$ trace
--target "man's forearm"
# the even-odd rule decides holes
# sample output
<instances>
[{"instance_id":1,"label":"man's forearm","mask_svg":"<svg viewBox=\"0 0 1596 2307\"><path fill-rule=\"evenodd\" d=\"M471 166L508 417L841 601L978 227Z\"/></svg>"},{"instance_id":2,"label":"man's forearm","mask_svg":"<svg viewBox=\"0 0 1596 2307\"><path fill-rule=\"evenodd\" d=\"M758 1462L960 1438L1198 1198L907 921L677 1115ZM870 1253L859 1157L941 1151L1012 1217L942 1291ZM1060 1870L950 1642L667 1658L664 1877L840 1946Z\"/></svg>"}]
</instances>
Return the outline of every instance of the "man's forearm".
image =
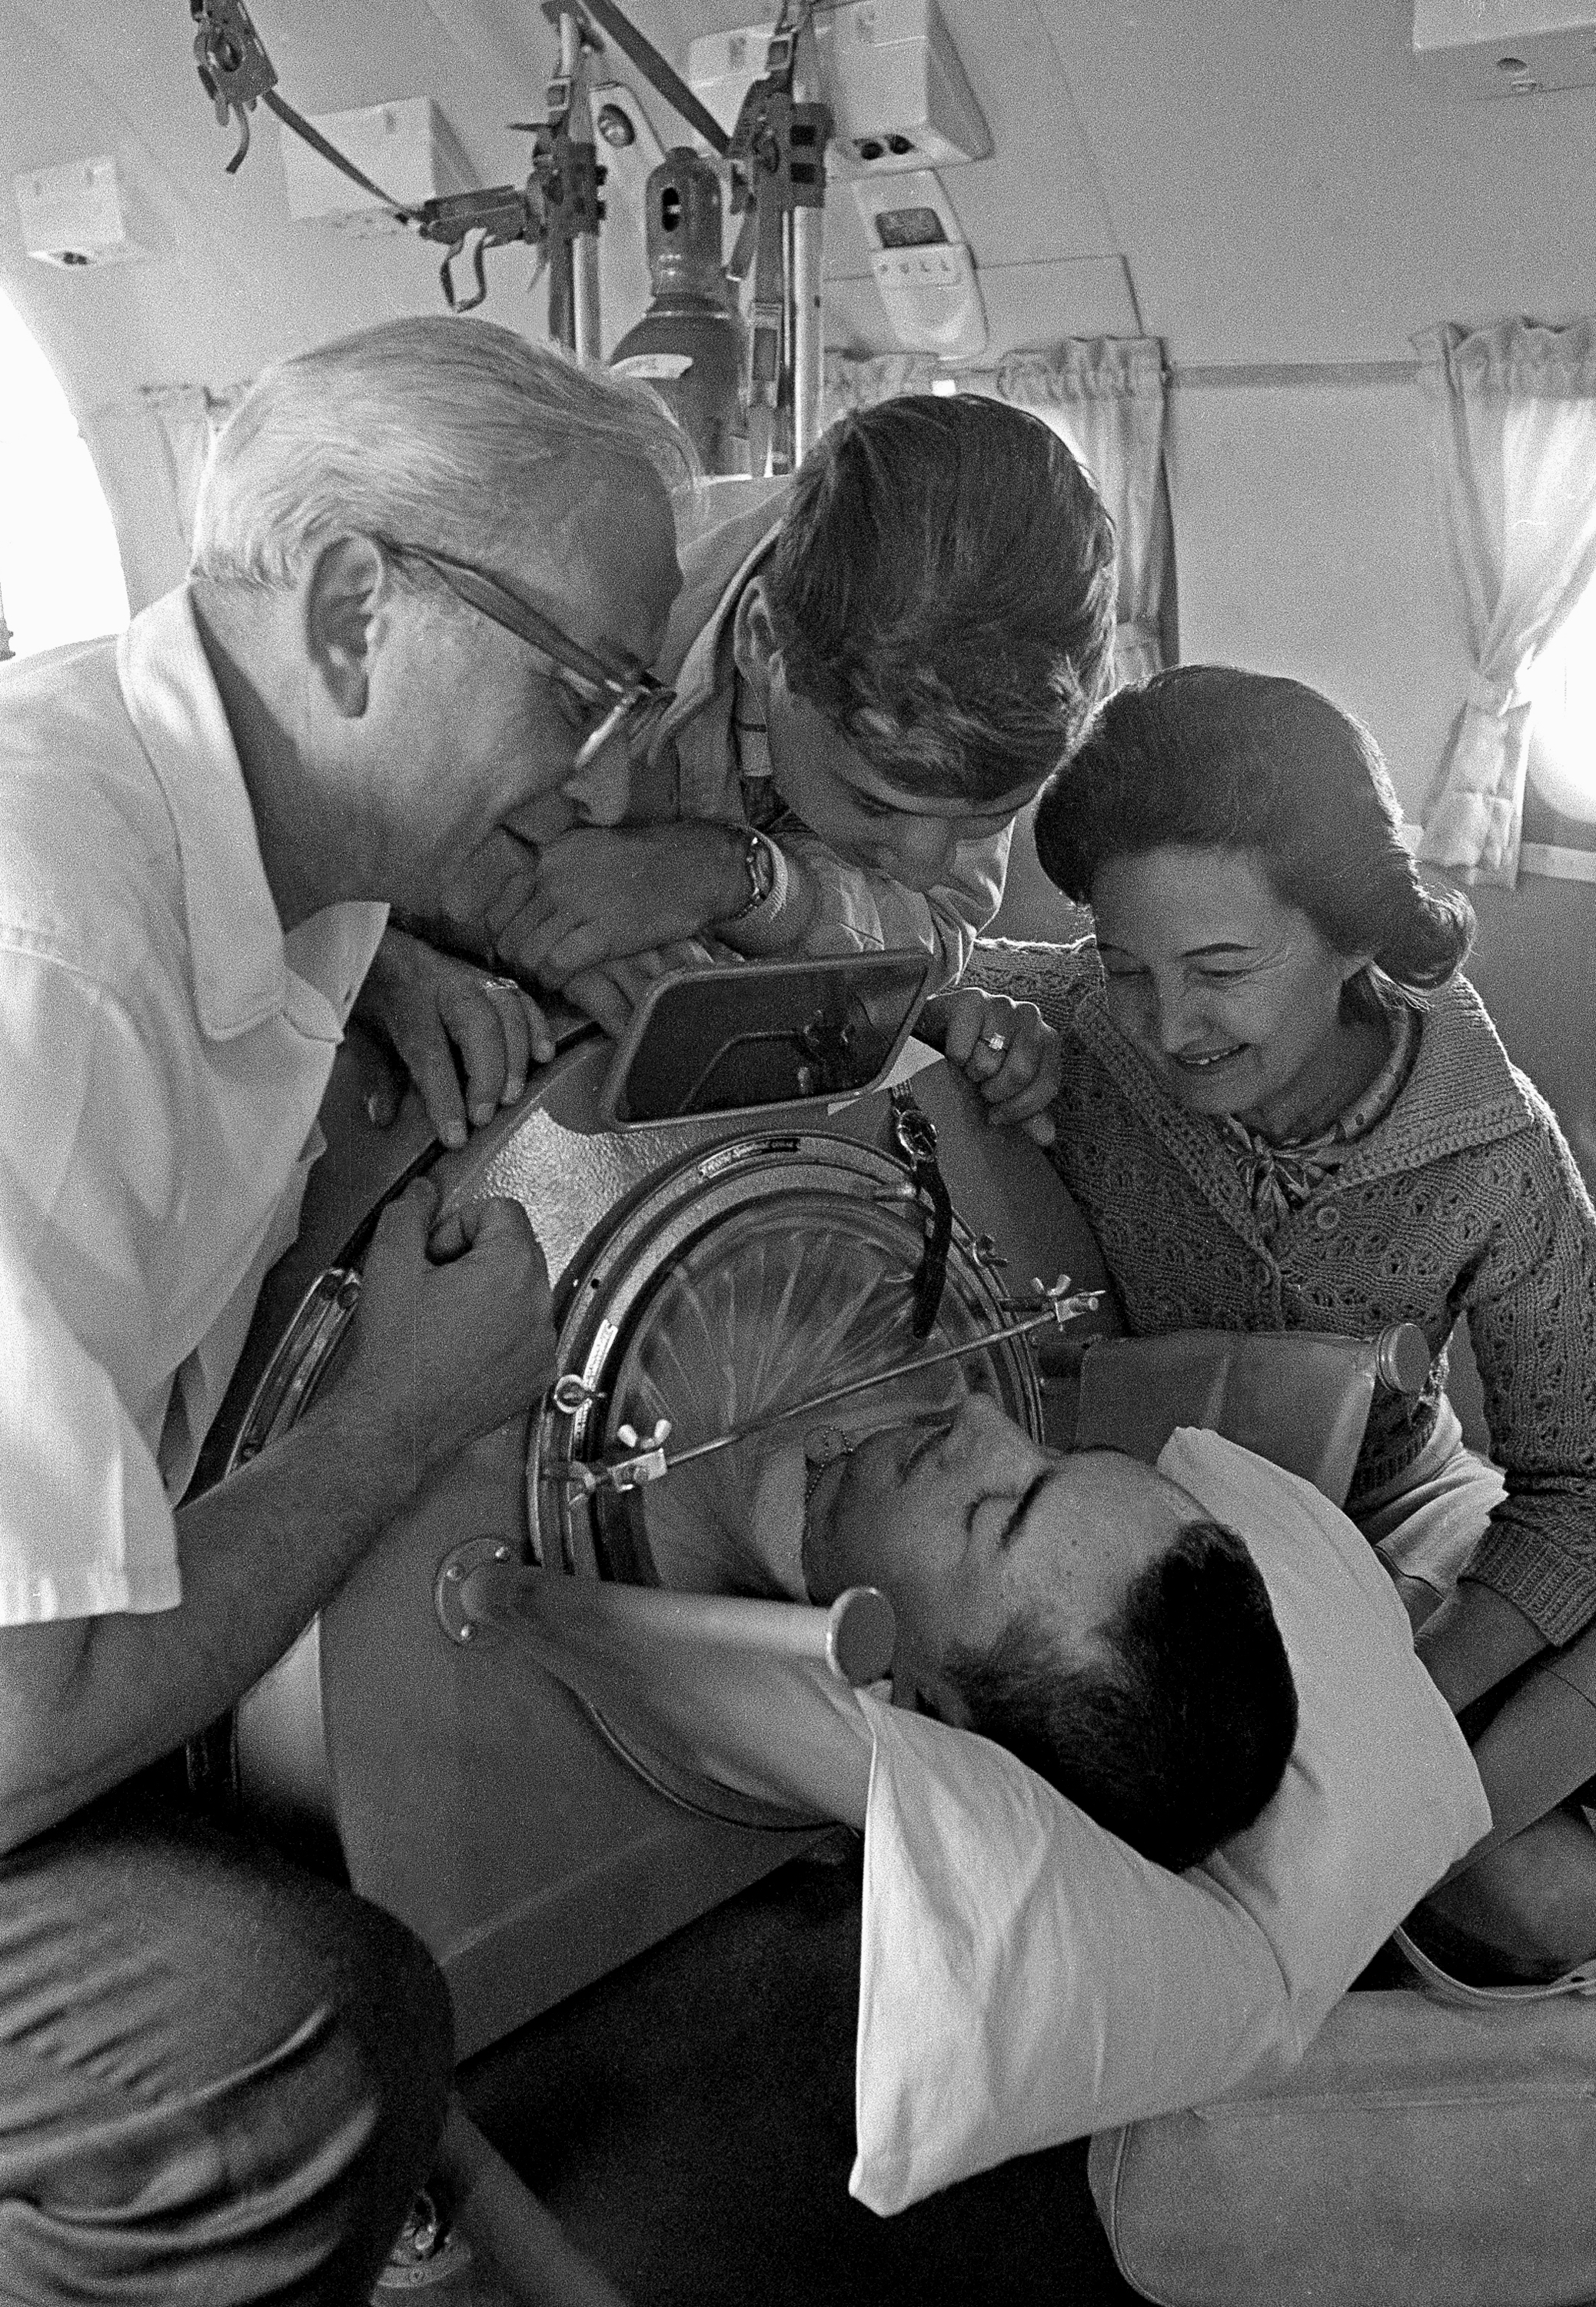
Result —
<instances>
[{"instance_id":1,"label":"man's forearm","mask_svg":"<svg viewBox=\"0 0 1596 2307\"><path fill-rule=\"evenodd\" d=\"M928 892L913 889L879 870L847 863L813 836L785 822L773 833L786 860L794 890L771 935L761 931L759 913L751 914L746 931L721 929L717 933L746 951L774 952L795 948L815 954L919 948L936 957L930 990L936 992L958 980L978 931L992 919L1002 895L1008 835L959 848L953 879Z\"/></svg>"},{"instance_id":2,"label":"man's forearm","mask_svg":"<svg viewBox=\"0 0 1596 2307\"><path fill-rule=\"evenodd\" d=\"M417 1486L422 1468L408 1463L358 1398L333 1396L235 1476L180 1511L176 1517L183 1597L178 1608L14 1625L0 1629L0 1848L7 1848L53 1824L177 1745L234 1703L283 1653Z\"/></svg>"}]
</instances>

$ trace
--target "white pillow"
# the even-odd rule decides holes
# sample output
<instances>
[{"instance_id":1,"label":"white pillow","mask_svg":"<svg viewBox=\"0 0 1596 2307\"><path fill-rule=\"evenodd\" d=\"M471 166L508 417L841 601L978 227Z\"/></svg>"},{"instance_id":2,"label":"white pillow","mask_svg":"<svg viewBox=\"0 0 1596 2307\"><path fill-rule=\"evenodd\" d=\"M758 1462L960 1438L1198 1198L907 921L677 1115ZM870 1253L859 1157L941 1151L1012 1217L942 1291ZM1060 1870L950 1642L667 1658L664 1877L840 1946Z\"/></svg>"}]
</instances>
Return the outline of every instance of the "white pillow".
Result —
<instances>
[{"instance_id":1,"label":"white pillow","mask_svg":"<svg viewBox=\"0 0 1596 2307\"><path fill-rule=\"evenodd\" d=\"M1260 1819L1202 1866L1179 1877L1139 1857L994 1745L859 1694L875 1740L869 1797L856 2080L857 2155L849 2191L879 2213L892 2211L976 2171L1070 2138L1217 2097L1263 2070L1293 2063L1339 1996L1413 1903L1490 1824L1483 1788L1455 1720L1419 1662L1395 1591L1355 1527L1309 1484L1211 1434L1188 1428L1174 1434L1157 1463L1210 1516L1245 1538L1268 1588L1298 1687L1300 1728L1284 1783Z\"/></svg>"},{"instance_id":2,"label":"white pillow","mask_svg":"<svg viewBox=\"0 0 1596 2307\"><path fill-rule=\"evenodd\" d=\"M865 1824L866 1871L856 2073L857 2157L849 2189L877 2212L892 2211L978 2169L1067 2139L1213 2098L1298 2058L1336 2001L1413 1903L1490 1824L1479 1775L1453 1718L1417 1659L1396 1591L1356 1528L1307 1482L1206 1431L1181 1429L1157 1462L1204 1514L1242 1532L1267 1584L1298 1687L1300 1727L1284 1781L1260 1819L1200 1868L1178 1877L1138 1856L995 1745L850 1689L779 1636L794 1607L551 1577L523 1632L544 1662L610 1716L632 1741L746 1796ZM766 1643L746 1623L764 1612L773 1623ZM737 1617L737 1640L713 1630Z\"/></svg>"}]
</instances>

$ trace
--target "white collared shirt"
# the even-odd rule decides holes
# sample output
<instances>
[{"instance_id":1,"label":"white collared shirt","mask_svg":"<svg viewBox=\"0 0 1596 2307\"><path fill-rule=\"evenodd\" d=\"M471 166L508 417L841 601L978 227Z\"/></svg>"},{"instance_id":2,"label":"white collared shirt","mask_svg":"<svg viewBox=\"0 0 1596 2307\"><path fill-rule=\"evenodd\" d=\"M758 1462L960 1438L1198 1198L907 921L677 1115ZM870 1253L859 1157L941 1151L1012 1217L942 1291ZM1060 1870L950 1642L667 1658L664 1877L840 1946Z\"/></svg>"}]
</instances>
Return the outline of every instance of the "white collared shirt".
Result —
<instances>
[{"instance_id":1,"label":"white collared shirt","mask_svg":"<svg viewBox=\"0 0 1596 2307\"><path fill-rule=\"evenodd\" d=\"M344 1022L387 922L383 905L339 905L284 934L264 872L243 773L183 589L144 611L120 639L55 651L0 671L0 1624L174 1607L182 1596L172 1514L237 1359L264 1271L294 1237L305 1177L321 1143L315 1121Z\"/></svg>"}]
</instances>

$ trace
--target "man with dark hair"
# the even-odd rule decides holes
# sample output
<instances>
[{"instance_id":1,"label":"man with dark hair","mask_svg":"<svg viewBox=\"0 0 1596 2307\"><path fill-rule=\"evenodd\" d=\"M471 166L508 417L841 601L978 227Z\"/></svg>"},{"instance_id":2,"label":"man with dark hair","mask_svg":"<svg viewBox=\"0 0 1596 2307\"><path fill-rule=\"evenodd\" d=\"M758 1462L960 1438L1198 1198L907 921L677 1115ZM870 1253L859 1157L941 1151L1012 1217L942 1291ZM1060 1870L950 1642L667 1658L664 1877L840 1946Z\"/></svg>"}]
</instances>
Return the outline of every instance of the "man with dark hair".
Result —
<instances>
[{"instance_id":1,"label":"man with dark hair","mask_svg":"<svg viewBox=\"0 0 1596 2307\"><path fill-rule=\"evenodd\" d=\"M1194 1519L1182 1524L1168 1548L1141 1567L1099 1631L1095 1657L1080 1664L1064 1662L1068 1643L1046 1617L1015 1613L992 1644L954 1643L943 1664L976 1729L1006 1747L1122 1840L1175 1872L1199 1863L1226 1838L1251 1822L1276 1788L1294 1736L1297 1706L1291 1674L1260 1574L1239 1536L1217 1523Z\"/></svg>"},{"instance_id":2,"label":"man with dark hair","mask_svg":"<svg viewBox=\"0 0 1596 2307\"><path fill-rule=\"evenodd\" d=\"M1114 528L1091 482L1061 438L1039 418L995 399L905 396L850 415L825 433L795 478L683 547L685 579L658 671L676 694L645 745L634 744L627 823L572 831L526 862L519 906L503 891L478 928L508 965L566 991L609 1024L627 957L708 931L748 956L920 946L936 956L935 982L951 982L1001 900L1012 819L1078 742L1105 681L1114 622Z\"/></svg>"},{"instance_id":3,"label":"man with dark hair","mask_svg":"<svg viewBox=\"0 0 1596 2307\"><path fill-rule=\"evenodd\" d=\"M892 1602L898 1630L892 1672L895 1702L993 1738L1143 1855L1177 1872L1196 1864L1257 1817L1278 1787L1297 1732L1296 1689L1263 1578L1244 1541L1166 1475L1116 1450L1059 1451L1034 1442L984 1394L917 1402L901 1397L879 1428L786 1430L761 1445L684 1467L651 1491L645 1506L652 1552L676 1587L831 1601L851 1586L877 1586Z\"/></svg>"},{"instance_id":4,"label":"man with dark hair","mask_svg":"<svg viewBox=\"0 0 1596 2307\"><path fill-rule=\"evenodd\" d=\"M1263 1580L1243 1543L1160 1472L1116 1451L1060 1452L1033 1442L986 1396L970 1394L952 1411L872 1435L840 1454L809 1487L801 1555L805 1587L815 1600L828 1601L851 1585L876 1584L892 1599L899 1627L892 1672L896 1699L1008 1746L1088 1814L1148 1857L1176 1870L1193 1865L1255 1819L1280 1783L1296 1732L1295 1688Z\"/></svg>"}]
</instances>

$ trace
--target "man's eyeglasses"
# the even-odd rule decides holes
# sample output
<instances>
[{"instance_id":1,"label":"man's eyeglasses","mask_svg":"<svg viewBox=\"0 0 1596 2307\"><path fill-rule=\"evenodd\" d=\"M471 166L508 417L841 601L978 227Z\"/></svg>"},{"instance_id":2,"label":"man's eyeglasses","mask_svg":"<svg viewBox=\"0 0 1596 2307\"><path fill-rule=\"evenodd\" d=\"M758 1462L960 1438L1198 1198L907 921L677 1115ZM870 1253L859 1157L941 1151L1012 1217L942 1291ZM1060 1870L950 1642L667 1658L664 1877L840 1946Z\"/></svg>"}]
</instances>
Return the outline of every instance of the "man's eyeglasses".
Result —
<instances>
[{"instance_id":1,"label":"man's eyeglasses","mask_svg":"<svg viewBox=\"0 0 1596 2307\"><path fill-rule=\"evenodd\" d=\"M624 731L629 745L639 741L675 699L676 692L647 671L617 674L596 654L576 642L502 580L472 565L431 550L380 537L372 539L396 560L414 562L431 570L457 596L521 640L538 658L568 725L583 736L572 767L584 769L617 734Z\"/></svg>"}]
</instances>

